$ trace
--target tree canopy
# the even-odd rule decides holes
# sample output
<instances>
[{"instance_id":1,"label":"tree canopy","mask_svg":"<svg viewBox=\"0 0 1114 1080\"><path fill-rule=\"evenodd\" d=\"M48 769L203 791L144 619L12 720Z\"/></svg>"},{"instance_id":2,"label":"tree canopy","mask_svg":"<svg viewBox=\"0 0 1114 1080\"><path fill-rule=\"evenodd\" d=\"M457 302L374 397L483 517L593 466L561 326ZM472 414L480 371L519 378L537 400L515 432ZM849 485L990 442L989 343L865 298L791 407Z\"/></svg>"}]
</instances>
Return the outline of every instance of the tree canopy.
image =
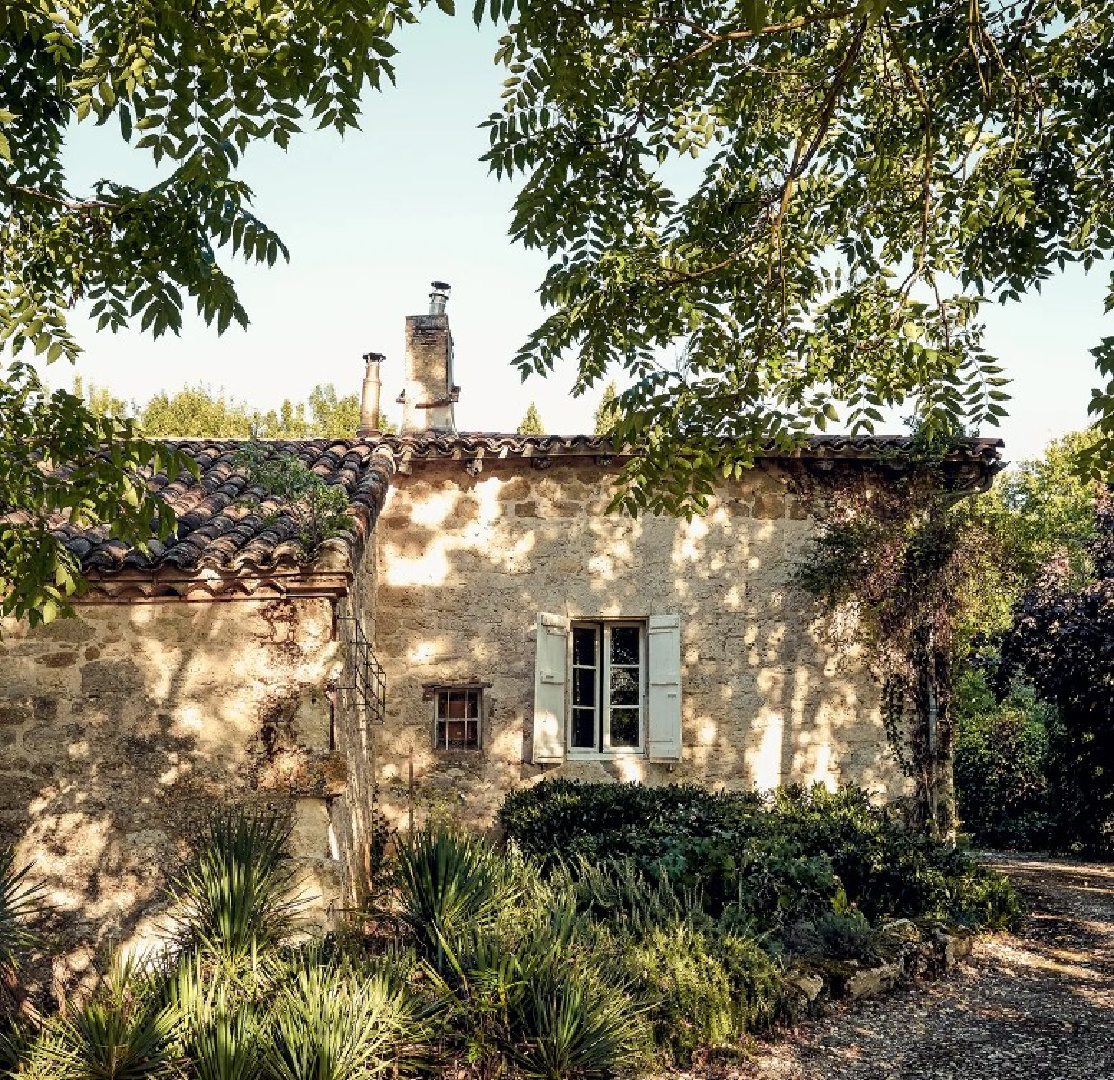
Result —
<instances>
[{"instance_id":1,"label":"tree canopy","mask_svg":"<svg viewBox=\"0 0 1114 1080\"><path fill-rule=\"evenodd\" d=\"M854 433L869 433L894 409L909 409L926 432L985 427L1004 415L1007 378L983 348L979 313L982 303L1015 300L1070 262L1089 267L1114 249L1114 140L1108 120L1114 97L1114 6L1063 0L849 0L615 0L593 5L567 0L513 6L478 0L474 18L507 22L498 57L508 70L503 108L488 119L494 172L522 177L511 234L553 258L540 293L552 311L515 357L521 371L547 374L565 354L577 357L581 390L619 368L630 377L616 436L648 448L627 467L624 507L683 511L701 506L716 475L735 474L767 442L783 446L838 419ZM1091 407L1104 434L1114 431L1114 386L1097 392ZM1113 337L1095 345L1100 373L1114 375ZM1102 442L1098 464L1112 457Z\"/></svg>"},{"instance_id":2,"label":"tree canopy","mask_svg":"<svg viewBox=\"0 0 1114 1080\"><path fill-rule=\"evenodd\" d=\"M534 402L531 402L517 428L516 433L520 435L540 435L544 434L544 430L541 419Z\"/></svg>"},{"instance_id":3,"label":"tree canopy","mask_svg":"<svg viewBox=\"0 0 1114 1080\"><path fill-rule=\"evenodd\" d=\"M359 426L359 400L355 394L339 396L334 384L315 385L306 403L283 400L278 408L264 411L203 386L187 386L173 393L159 392L143 405L132 405L137 429L148 438L299 439L306 438L353 438ZM103 415L106 401L117 407L114 415L123 415L126 407L105 390L91 386L87 398L88 408ZM379 424L380 432L393 433L395 427L381 414Z\"/></svg>"},{"instance_id":4,"label":"tree canopy","mask_svg":"<svg viewBox=\"0 0 1114 1080\"><path fill-rule=\"evenodd\" d=\"M0 350L17 357L29 352L48 361L76 357L80 347L67 326L67 313L79 302L87 305L99 328L115 330L133 322L156 336L180 328L186 302L219 331L249 320L224 265L231 256L272 264L287 254L280 237L251 211L252 192L236 172L246 149L260 140L286 147L305 122L342 131L355 125L361 94L392 76L390 37L397 24L414 21L422 0L198 0L190 4L104 0L8 0L0 9ZM107 419L74 394L47 392L34 369L17 361L0 369L0 435L5 453L0 482L0 613L52 618L79 584L73 560L49 532L58 518L102 522L133 543L174 528L171 510L150 501L136 480L138 468L152 462L178 471L186 461L139 438L134 419ZM62 146L72 123L112 124L122 139L161 166L161 178L147 189L104 178L89 191L72 191L63 166Z\"/></svg>"},{"instance_id":5,"label":"tree canopy","mask_svg":"<svg viewBox=\"0 0 1114 1080\"><path fill-rule=\"evenodd\" d=\"M562 355L577 357L580 391L619 369L628 381L611 435L642 450L627 466L619 505L685 513L701 508L718 476L739 476L760 445L790 446L807 432L838 420L855 433L869 432L893 410L911 409L926 432L991 425L1004 413L1007 378L981 345L980 305L1016 299L1070 262L1089 267L1114 249L1113 6L1068 0L613 0L586 6L576 0L479 0L473 16L506 25L496 59L509 69L502 108L487 121L492 171L521 177L511 235L553 258L540 293L550 312L514 359L521 371L547 374ZM393 29L415 19L426 0L199 0L189 5L111 0L10 0L0 11L0 347L53 359L77 355L66 312L82 301L105 330L134 322L156 335L178 329L187 302L219 330L248 319L225 266L232 256L271 263L287 255L280 237L251 211L252 193L236 172L246 149L260 139L285 147L306 121L343 131L356 123L361 94L390 77ZM162 168L160 180L143 190L106 177L87 193L70 190L60 150L74 122L108 125ZM1114 433L1114 342L1096 343L1097 367L1112 385L1096 392L1091 406L1102 434ZM23 505L35 478L8 471L0 517ZM139 463L134 427L114 428L121 470ZM36 391L22 369L4 376L4 408ZM74 430L95 431L81 401L67 401ZM1098 467L1114 458L1104 438L1090 452ZM14 565L0 542L0 578ZM51 448L64 438L43 430Z\"/></svg>"}]
</instances>

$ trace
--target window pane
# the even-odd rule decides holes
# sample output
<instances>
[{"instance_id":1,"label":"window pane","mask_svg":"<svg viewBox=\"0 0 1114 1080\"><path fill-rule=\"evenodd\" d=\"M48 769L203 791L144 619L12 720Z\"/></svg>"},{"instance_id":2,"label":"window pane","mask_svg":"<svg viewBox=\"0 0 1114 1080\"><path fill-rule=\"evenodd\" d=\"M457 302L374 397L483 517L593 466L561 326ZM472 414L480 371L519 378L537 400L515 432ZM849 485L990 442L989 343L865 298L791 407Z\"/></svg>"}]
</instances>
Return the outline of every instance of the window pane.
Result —
<instances>
[{"instance_id":1,"label":"window pane","mask_svg":"<svg viewBox=\"0 0 1114 1080\"><path fill-rule=\"evenodd\" d=\"M639 709L612 709L610 716L610 742L612 747L616 748L637 747L639 743Z\"/></svg>"},{"instance_id":2,"label":"window pane","mask_svg":"<svg viewBox=\"0 0 1114 1080\"><path fill-rule=\"evenodd\" d=\"M595 685L596 679L596 670L589 668L579 668L574 670L573 677L573 703L574 707L594 708L596 701Z\"/></svg>"},{"instance_id":3,"label":"window pane","mask_svg":"<svg viewBox=\"0 0 1114 1080\"><path fill-rule=\"evenodd\" d=\"M639 706L639 682L637 669L612 667L610 674L610 704L614 706Z\"/></svg>"},{"instance_id":4,"label":"window pane","mask_svg":"<svg viewBox=\"0 0 1114 1080\"><path fill-rule=\"evenodd\" d=\"M470 690L465 692L465 710L464 715L471 719L477 719L479 715L479 691L475 690Z\"/></svg>"},{"instance_id":5,"label":"window pane","mask_svg":"<svg viewBox=\"0 0 1114 1080\"><path fill-rule=\"evenodd\" d=\"M596 749L595 723L595 711L590 709L574 708L573 713L572 738L572 747L580 749Z\"/></svg>"},{"instance_id":6,"label":"window pane","mask_svg":"<svg viewBox=\"0 0 1114 1080\"><path fill-rule=\"evenodd\" d=\"M442 716L454 719L460 719L466 717L466 692L456 691L442 692L443 707Z\"/></svg>"},{"instance_id":7,"label":"window pane","mask_svg":"<svg viewBox=\"0 0 1114 1080\"><path fill-rule=\"evenodd\" d=\"M639 640L640 636L640 628L633 626L616 626L611 629L611 664L638 665L640 658Z\"/></svg>"},{"instance_id":8,"label":"window pane","mask_svg":"<svg viewBox=\"0 0 1114 1080\"><path fill-rule=\"evenodd\" d=\"M573 665L593 667L597 665L597 655L596 644L597 630L593 627L573 627Z\"/></svg>"}]
</instances>

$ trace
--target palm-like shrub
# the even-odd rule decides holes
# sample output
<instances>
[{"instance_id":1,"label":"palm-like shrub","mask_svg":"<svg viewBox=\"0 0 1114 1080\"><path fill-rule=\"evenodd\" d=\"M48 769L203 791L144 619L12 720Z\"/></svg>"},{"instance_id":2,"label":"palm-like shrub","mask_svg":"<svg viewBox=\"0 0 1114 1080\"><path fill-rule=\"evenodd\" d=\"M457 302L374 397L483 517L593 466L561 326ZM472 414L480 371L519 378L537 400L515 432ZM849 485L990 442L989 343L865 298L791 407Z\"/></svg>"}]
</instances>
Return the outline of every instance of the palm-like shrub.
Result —
<instances>
[{"instance_id":1,"label":"palm-like shrub","mask_svg":"<svg viewBox=\"0 0 1114 1080\"><path fill-rule=\"evenodd\" d=\"M253 1006L249 1003L231 1004L224 995L201 1014L192 1017L183 1040L184 1053L191 1065L191 1075L197 1080L257 1080L264 1043L264 1028Z\"/></svg>"},{"instance_id":2,"label":"palm-like shrub","mask_svg":"<svg viewBox=\"0 0 1114 1080\"><path fill-rule=\"evenodd\" d=\"M297 892L294 869L283 853L290 829L273 816L252 814L239 809L215 814L205 827L196 857L177 874L168 889L176 914L175 936L183 949L197 949L235 964L247 959L253 963L288 940L298 927L298 916L306 901Z\"/></svg>"},{"instance_id":3,"label":"palm-like shrub","mask_svg":"<svg viewBox=\"0 0 1114 1080\"><path fill-rule=\"evenodd\" d=\"M264 1075L271 1080L365 1080L406 1064L417 1026L405 996L383 973L364 977L344 965L331 964L322 966L307 965L295 971L278 996L273 1010L264 1056Z\"/></svg>"},{"instance_id":4,"label":"palm-like shrub","mask_svg":"<svg viewBox=\"0 0 1114 1080\"><path fill-rule=\"evenodd\" d=\"M418 832L399 845L397 854L398 914L421 951L441 971L447 958L455 954L463 936L493 927L501 914L515 907L523 892L523 885L515 871L489 842L479 836L462 834L442 827L431 827Z\"/></svg>"},{"instance_id":5,"label":"palm-like shrub","mask_svg":"<svg viewBox=\"0 0 1114 1080\"><path fill-rule=\"evenodd\" d=\"M594 975L583 968L550 962L527 974L513 1019L513 1036L508 1055L520 1074L533 1080L604 1080L644 1057L651 1036L640 1010L634 1006L624 988Z\"/></svg>"},{"instance_id":6,"label":"palm-like shrub","mask_svg":"<svg viewBox=\"0 0 1114 1080\"><path fill-rule=\"evenodd\" d=\"M174 1049L177 1020L176 1010L163 1004L154 991L146 972L132 961L117 961L95 989L87 1002L54 1019L47 1027L38 1046L32 1056L37 1069L48 1076L76 1080L159 1080L176 1074L177 1059Z\"/></svg>"},{"instance_id":7,"label":"palm-like shrub","mask_svg":"<svg viewBox=\"0 0 1114 1080\"><path fill-rule=\"evenodd\" d=\"M182 1058L190 1063L190 1080L257 1080L265 1027L261 1018L265 1007L265 997L280 976L283 966L279 957L269 957L266 963L250 971L237 971L235 965L214 964L211 956L188 953L176 957L156 982L155 991L159 998L178 1017L178 1039Z\"/></svg>"},{"instance_id":8,"label":"palm-like shrub","mask_svg":"<svg viewBox=\"0 0 1114 1080\"><path fill-rule=\"evenodd\" d=\"M3 847L0 851L0 981L11 975L19 966L23 954L37 944L38 938L35 926L45 911L45 887L28 881L29 867L16 868L13 850Z\"/></svg>"}]
</instances>

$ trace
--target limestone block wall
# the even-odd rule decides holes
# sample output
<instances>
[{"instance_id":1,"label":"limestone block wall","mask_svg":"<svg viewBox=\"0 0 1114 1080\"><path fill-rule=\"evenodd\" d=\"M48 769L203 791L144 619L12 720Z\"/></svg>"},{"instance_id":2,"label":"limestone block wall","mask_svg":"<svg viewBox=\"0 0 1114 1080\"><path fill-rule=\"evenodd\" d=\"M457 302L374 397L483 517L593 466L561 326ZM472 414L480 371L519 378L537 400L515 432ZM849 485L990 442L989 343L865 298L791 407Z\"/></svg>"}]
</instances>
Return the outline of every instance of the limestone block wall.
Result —
<instances>
[{"instance_id":1,"label":"limestone block wall","mask_svg":"<svg viewBox=\"0 0 1114 1080\"><path fill-rule=\"evenodd\" d=\"M709 513L690 522L654 516L632 519L604 514L616 470L586 459L535 470L528 461L494 462L473 479L458 462L416 464L411 476L397 476L376 529L380 570L375 645L389 677L388 718L378 770L393 811L400 820L407 808L487 824L507 791L548 773L657 782L685 781L744 789L796 782L859 783L885 797L899 794L906 786L882 730L878 688L853 652L834 644L815 604L788 583L788 574L818 527L808 498L794 494L789 470L769 463L737 483L723 485ZM675 766L627 758L543 766L530 764L537 612L592 618L678 614L681 620L683 757ZM433 706L422 685L451 681L487 683L481 752L450 752L433 750ZM416 780L412 799L406 778L412 762Z\"/></svg>"},{"instance_id":2,"label":"limestone block wall","mask_svg":"<svg viewBox=\"0 0 1114 1080\"><path fill-rule=\"evenodd\" d=\"M291 816L293 854L300 859L308 887L322 895L319 908L334 901L339 891L339 865L330 831L329 802L344 793L347 765L334 746L327 682L336 660L331 601L325 598L223 602L82 603L76 617L33 630L6 620L0 645L0 843L16 845L18 860L32 863L34 876L48 885L61 937L76 948L64 960L78 970L99 946L153 940L155 918L166 873L186 851L189 837L215 807L239 803L270 806Z\"/></svg>"}]
</instances>

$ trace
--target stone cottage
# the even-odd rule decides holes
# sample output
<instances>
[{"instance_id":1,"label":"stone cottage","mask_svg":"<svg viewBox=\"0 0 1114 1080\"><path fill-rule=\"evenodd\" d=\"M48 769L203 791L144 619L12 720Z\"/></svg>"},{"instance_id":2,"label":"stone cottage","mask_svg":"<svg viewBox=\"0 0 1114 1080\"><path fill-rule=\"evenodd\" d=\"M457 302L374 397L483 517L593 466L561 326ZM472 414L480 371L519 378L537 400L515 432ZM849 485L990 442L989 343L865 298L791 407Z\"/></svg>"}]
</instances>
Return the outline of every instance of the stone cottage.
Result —
<instances>
[{"instance_id":1,"label":"stone cottage","mask_svg":"<svg viewBox=\"0 0 1114 1080\"><path fill-rule=\"evenodd\" d=\"M269 454L294 454L350 497L351 528L306 561L287 507L249 501L236 443L201 440L177 444L198 464L198 476L151 478L180 516L176 540L140 553L97 533L59 526L91 582L74 618L34 630L5 622L0 643L0 834L50 887L75 939L92 945L142 936L159 883L197 825L216 805L267 805L290 816L294 851L326 913L352 904L368 874L374 806L396 825L434 815L484 826L508 790L548 775L753 788L792 782L859 783L886 798L905 786L882 731L878 689L857 657L834 646L814 605L787 582L822 517L832 481L884 485L902 471L906 440L818 436L792 455L768 454L740 482L722 482L707 515L689 522L650 515L634 519L604 513L624 454L600 438L457 433L453 416L457 395L445 288L436 282L430 313L406 320L406 369L401 434L378 433L380 355L368 355L361 430L348 440L268 443ZM998 440L969 440L947 459L946 482L959 491L986 487L998 467Z\"/></svg>"}]
</instances>

